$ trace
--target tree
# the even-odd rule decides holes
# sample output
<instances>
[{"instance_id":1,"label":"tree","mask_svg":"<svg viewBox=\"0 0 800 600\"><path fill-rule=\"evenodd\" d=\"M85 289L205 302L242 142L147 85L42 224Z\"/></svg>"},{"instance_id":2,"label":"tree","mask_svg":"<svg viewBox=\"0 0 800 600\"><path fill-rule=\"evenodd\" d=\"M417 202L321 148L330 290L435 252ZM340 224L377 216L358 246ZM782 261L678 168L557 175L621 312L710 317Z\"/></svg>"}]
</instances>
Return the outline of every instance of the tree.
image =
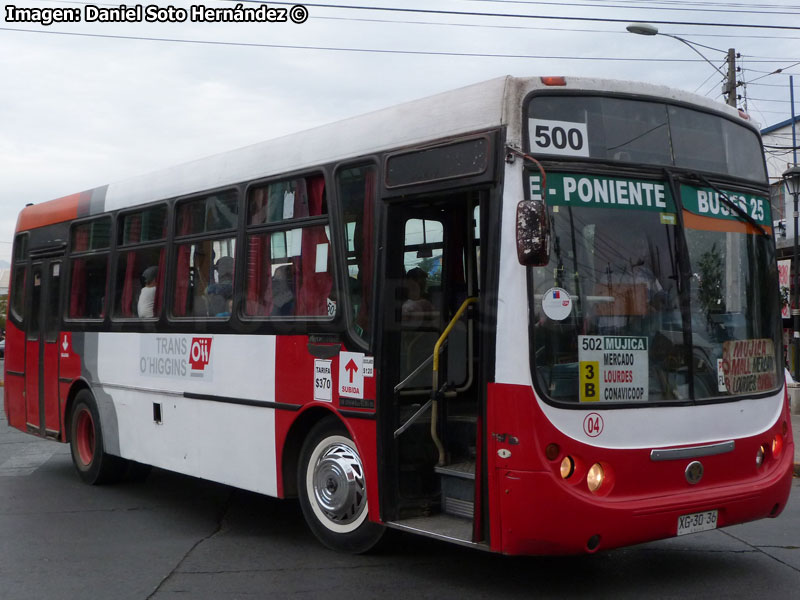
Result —
<instances>
[{"instance_id":1,"label":"tree","mask_svg":"<svg viewBox=\"0 0 800 600\"><path fill-rule=\"evenodd\" d=\"M723 278L723 259L715 241L709 251L705 252L698 261L698 265L700 272L700 283L698 293L698 300L709 321L711 313L725 313L726 309L724 297Z\"/></svg>"}]
</instances>

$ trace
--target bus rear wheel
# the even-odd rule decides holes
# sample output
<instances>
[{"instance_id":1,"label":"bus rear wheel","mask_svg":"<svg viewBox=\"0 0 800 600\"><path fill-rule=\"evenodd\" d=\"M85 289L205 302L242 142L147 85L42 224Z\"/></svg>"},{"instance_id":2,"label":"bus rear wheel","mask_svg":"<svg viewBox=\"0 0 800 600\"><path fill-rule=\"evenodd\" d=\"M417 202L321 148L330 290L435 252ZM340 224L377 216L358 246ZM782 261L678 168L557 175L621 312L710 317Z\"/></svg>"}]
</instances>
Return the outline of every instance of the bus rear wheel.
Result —
<instances>
[{"instance_id":1,"label":"bus rear wheel","mask_svg":"<svg viewBox=\"0 0 800 600\"><path fill-rule=\"evenodd\" d=\"M357 448L344 426L336 419L330 418L317 423L311 430L302 447L298 469L299 496L302 510L311 530L322 543L331 549L353 553L363 553L373 548L382 537L384 530L382 526L369 521L365 474Z\"/></svg>"},{"instance_id":2,"label":"bus rear wheel","mask_svg":"<svg viewBox=\"0 0 800 600\"><path fill-rule=\"evenodd\" d=\"M70 441L72 460L79 475L84 482L91 485L113 482L120 479L125 475L128 465L125 459L108 454L104 451L103 438L98 409L91 393L87 390L83 390L78 393L71 413L70 424Z\"/></svg>"}]
</instances>

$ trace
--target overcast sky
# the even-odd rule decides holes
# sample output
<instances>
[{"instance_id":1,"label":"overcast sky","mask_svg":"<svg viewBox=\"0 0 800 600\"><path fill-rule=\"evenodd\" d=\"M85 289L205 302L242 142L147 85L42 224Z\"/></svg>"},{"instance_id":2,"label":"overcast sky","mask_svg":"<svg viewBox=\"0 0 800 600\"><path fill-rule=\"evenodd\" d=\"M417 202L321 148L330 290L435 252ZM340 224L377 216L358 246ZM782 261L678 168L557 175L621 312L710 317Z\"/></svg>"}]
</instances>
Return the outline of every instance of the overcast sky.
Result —
<instances>
[{"instance_id":1,"label":"overcast sky","mask_svg":"<svg viewBox=\"0 0 800 600\"><path fill-rule=\"evenodd\" d=\"M625 32L626 22L658 23L659 30L704 45L697 49L724 72L725 51L732 46L741 54L748 112L764 127L790 118L789 73L796 73L795 92L800 91L800 2L774 0L762 2L611 0L542 1L418 0L327 0L305 4L309 18L303 23L107 23L36 24L9 21L6 8L81 8L90 3L47 0L4 1L0 24L0 260L9 260L16 217L22 207L133 176L434 93L507 74L519 76L556 74L627 79L666 84L721 100L722 75L684 44L667 36L645 37ZM235 3L219 0L187 2L175 0L171 6L235 7ZM400 8L404 11L364 10L378 7ZM678 24L674 22L720 24L725 26ZM118 3L96 3L101 7L119 7Z\"/></svg>"}]
</instances>

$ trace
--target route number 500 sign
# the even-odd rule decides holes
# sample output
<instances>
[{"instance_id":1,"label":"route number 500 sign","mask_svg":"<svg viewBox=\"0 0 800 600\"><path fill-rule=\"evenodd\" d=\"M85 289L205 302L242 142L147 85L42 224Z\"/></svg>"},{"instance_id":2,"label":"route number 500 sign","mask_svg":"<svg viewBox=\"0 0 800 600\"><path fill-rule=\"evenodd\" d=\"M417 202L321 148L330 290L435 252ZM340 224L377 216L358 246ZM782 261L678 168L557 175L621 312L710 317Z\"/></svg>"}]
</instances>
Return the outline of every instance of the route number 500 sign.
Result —
<instances>
[{"instance_id":1,"label":"route number 500 sign","mask_svg":"<svg viewBox=\"0 0 800 600\"><path fill-rule=\"evenodd\" d=\"M588 137L586 124L569 122L548 120L529 119L529 131L531 151L552 154L588 157L589 153Z\"/></svg>"}]
</instances>

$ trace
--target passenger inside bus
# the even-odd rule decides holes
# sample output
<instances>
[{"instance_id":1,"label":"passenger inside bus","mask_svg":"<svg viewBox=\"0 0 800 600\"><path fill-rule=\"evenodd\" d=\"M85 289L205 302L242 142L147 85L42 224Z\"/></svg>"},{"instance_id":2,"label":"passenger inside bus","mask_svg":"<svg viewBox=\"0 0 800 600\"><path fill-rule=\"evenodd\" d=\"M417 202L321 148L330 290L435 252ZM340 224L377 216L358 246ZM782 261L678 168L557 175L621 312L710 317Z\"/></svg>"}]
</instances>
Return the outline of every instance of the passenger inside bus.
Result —
<instances>
[{"instance_id":1,"label":"passenger inside bus","mask_svg":"<svg viewBox=\"0 0 800 600\"><path fill-rule=\"evenodd\" d=\"M217 260L215 267L217 274L217 281L210 284L207 289L208 313L211 316L229 316L228 301L233 297L233 283L234 261L233 257L229 256L223 256Z\"/></svg>"},{"instance_id":2,"label":"passenger inside bus","mask_svg":"<svg viewBox=\"0 0 800 600\"><path fill-rule=\"evenodd\" d=\"M435 307L427 297L427 273L422 269L418 267L414 267L407 272L405 278L405 299L402 305L402 314L404 321L412 320L423 322L431 319L434 315Z\"/></svg>"},{"instance_id":3,"label":"passenger inside bus","mask_svg":"<svg viewBox=\"0 0 800 600\"><path fill-rule=\"evenodd\" d=\"M294 285L293 266L289 263L276 268L272 280L272 316L290 316L294 314L294 306L295 302Z\"/></svg>"},{"instance_id":4,"label":"passenger inside bus","mask_svg":"<svg viewBox=\"0 0 800 600\"><path fill-rule=\"evenodd\" d=\"M149 266L142 273L143 286L140 292L137 305L137 313L140 318L150 318L154 317L154 307L156 291L158 270L158 266Z\"/></svg>"}]
</instances>

